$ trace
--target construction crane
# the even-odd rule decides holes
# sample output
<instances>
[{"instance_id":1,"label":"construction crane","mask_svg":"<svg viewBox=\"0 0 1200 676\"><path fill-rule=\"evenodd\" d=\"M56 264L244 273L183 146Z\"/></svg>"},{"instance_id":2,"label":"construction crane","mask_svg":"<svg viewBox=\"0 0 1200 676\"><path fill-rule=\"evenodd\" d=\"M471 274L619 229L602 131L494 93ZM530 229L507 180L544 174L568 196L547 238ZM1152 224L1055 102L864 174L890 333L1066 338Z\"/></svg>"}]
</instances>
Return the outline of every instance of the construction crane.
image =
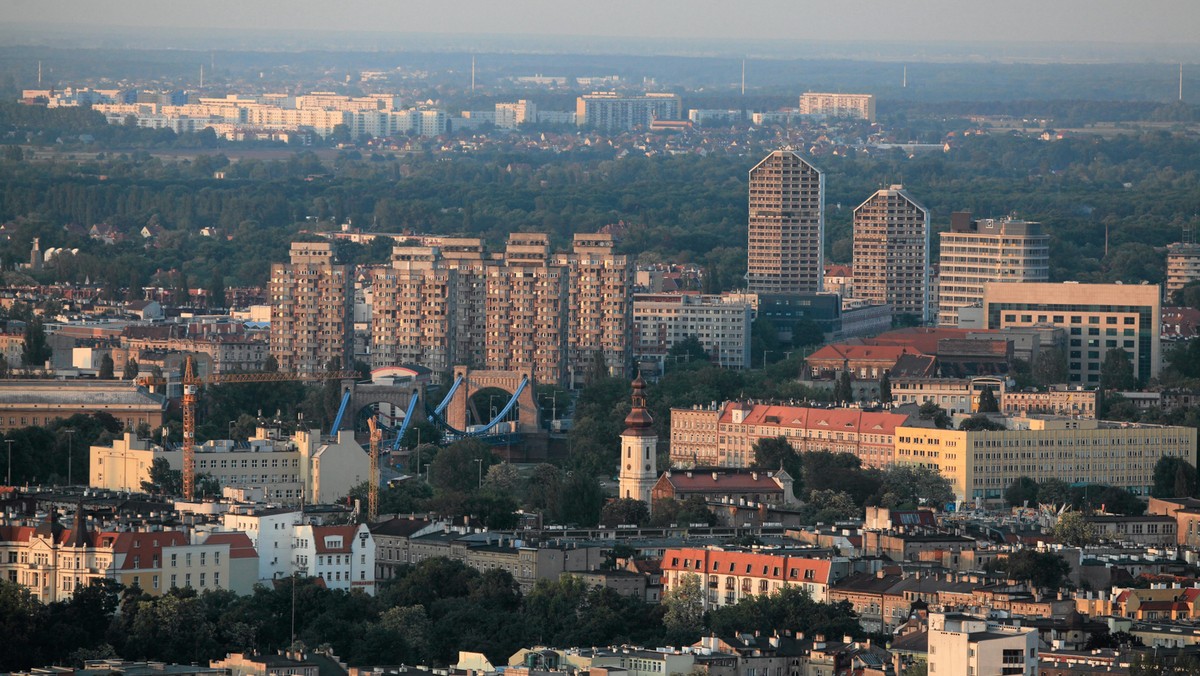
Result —
<instances>
[{"instance_id":1,"label":"construction crane","mask_svg":"<svg viewBox=\"0 0 1200 676\"><path fill-rule=\"evenodd\" d=\"M369 447L370 451L370 471L368 481L368 523L374 522L378 518L379 498L379 447L383 432L378 428L374 415L367 420L370 433Z\"/></svg>"},{"instance_id":2,"label":"construction crane","mask_svg":"<svg viewBox=\"0 0 1200 676\"><path fill-rule=\"evenodd\" d=\"M339 379L358 379L361 375L356 371L331 371L308 373L265 372L245 373L213 374L202 378L195 375L192 355L186 355L182 383L182 397L181 402L183 422L183 497L187 500L193 499L195 484L195 411L199 389L202 385L265 382L305 381ZM138 379L137 383L144 386L163 385L167 382L163 378L146 377Z\"/></svg>"}]
</instances>

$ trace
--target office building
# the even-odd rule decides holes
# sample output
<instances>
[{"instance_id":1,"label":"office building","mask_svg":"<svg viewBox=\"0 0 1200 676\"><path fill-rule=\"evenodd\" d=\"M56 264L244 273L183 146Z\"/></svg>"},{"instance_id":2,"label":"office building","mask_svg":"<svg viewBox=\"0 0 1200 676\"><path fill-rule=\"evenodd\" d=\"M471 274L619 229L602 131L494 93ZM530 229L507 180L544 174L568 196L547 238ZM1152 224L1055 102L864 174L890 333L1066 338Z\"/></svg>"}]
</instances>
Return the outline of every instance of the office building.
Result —
<instances>
[{"instance_id":1,"label":"office building","mask_svg":"<svg viewBox=\"0 0 1200 676\"><path fill-rule=\"evenodd\" d=\"M656 294L634 294L633 299L633 357L641 364L655 362L661 370L668 353L675 345L694 336L709 354L712 362L726 368L750 369L750 332L754 314L752 304L738 296L660 293Z\"/></svg>"},{"instance_id":2,"label":"office building","mask_svg":"<svg viewBox=\"0 0 1200 676\"><path fill-rule=\"evenodd\" d=\"M1011 284L989 283L984 284L983 311L987 329L1002 329L1053 326L1067 331L1068 384L1095 387L1099 385L1101 369L1107 351L1114 348L1124 349L1129 355L1134 368L1134 375L1143 383L1159 374L1161 367L1161 312L1160 289L1158 285L1086 284L1068 282L1060 284L1040 283Z\"/></svg>"},{"instance_id":3,"label":"office building","mask_svg":"<svg viewBox=\"0 0 1200 676\"><path fill-rule=\"evenodd\" d=\"M327 370L331 364L338 368L346 368L351 362L352 339L351 276L347 266L335 263L332 243L326 242L294 242L291 247L291 263L272 265L268 291L271 308L270 351L282 372L315 373Z\"/></svg>"},{"instance_id":4,"label":"office building","mask_svg":"<svg viewBox=\"0 0 1200 676\"><path fill-rule=\"evenodd\" d=\"M929 617L928 640L928 674L992 675L1008 674L1032 676L1038 674L1038 630L1034 627L1003 625L982 618L956 613L931 613Z\"/></svg>"},{"instance_id":5,"label":"office building","mask_svg":"<svg viewBox=\"0 0 1200 676\"><path fill-rule=\"evenodd\" d=\"M648 93L642 96L622 95L615 92L593 92L577 98L576 121L579 126L592 128L605 131L625 131L637 128L649 128L652 121L659 120L680 120L682 116L682 105L679 95L668 93Z\"/></svg>"},{"instance_id":6,"label":"office building","mask_svg":"<svg viewBox=\"0 0 1200 676\"><path fill-rule=\"evenodd\" d=\"M1169 244L1167 251L1167 262L1165 292L1165 298L1166 302L1172 302L1173 296L1185 286L1189 284L1200 280L1200 244L1189 242Z\"/></svg>"},{"instance_id":7,"label":"office building","mask_svg":"<svg viewBox=\"0 0 1200 676\"><path fill-rule=\"evenodd\" d=\"M929 274L930 220L929 211L915 200L898 184L886 189L881 189L853 210L853 294L855 298L892 306L893 314L919 318L922 324L929 322Z\"/></svg>"},{"instance_id":8,"label":"office building","mask_svg":"<svg viewBox=\"0 0 1200 676\"><path fill-rule=\"evenodd\" d=\"M983 285L988 282L1036 283L1049 281L1049 237L1038 223L1008 219L972 220L969 212L955 212L951 218L951 229L940 234L939 297L938 324L945 326L957 326L959 308L982 305Z\"/></svg>"},{"instance_id":9,"label":"office building","mask_svg":"<svg viewBox=\"0 0 1200 676\"><path fill-rule=\"evenodd\" d=\"M1108 484L1124 488L1140 496L1148 496L1153 483L1154 466L1161 457L1181 458L1195 465L1197 433L1195 428L1103 421L1062 417L1014 417L1003 419L1008 429L1001 431L970 431L901 425L895 432L895 462L899 464L917 464L937 469L949 480L958 499L994 503L1003 500L1004 491L1019 477L1026 476L1038 481L1054 479L1073 484Z\"/></svg>"},{"instance_id":10,"label":"office building","mask_svg":"<svg viewBox=\"0 0 1200 676\"><path fill-rule=\"evenodd\" d=\"M775 150L749 171L748 261L747 284L751 292L800 294L821 292L823 286L824 270L824 176L820 170L791 150Z\"/></svg>"},{"instance_id":11,"label":"office building","mask_svg":"<svg viewBox=\"0 0 1200 676\"><path fill-rule=\"evenodd\" d=\"M862 119L871 122L875 121L875 99L873 95L867 94L850 94L806 92L800 96L798 111L800 115L805 115Z\"/></svg>"}]
</instances>

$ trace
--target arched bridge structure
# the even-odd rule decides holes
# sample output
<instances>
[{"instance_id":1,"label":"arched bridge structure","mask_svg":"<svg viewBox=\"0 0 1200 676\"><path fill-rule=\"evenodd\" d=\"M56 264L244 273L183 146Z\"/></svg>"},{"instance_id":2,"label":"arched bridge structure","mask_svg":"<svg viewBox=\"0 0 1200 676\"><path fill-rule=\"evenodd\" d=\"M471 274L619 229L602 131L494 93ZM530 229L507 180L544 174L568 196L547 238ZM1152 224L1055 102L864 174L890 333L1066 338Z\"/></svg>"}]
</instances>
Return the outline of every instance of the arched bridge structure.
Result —
<instances>
[{"instance_id":1,"label":"arched bridge structure","mask_svg":"<svg viewBox=\"0 0 1200 676\"><path fill-rule=\"evenodd\" d=\"M345 408L346 412L354 414L372 405L383 403L391 404L397 411L411 411L411 415L420 421L425 419L424 406L409 407L415 395L421 401L425 396L424 384L420 382L408 382L392 385L378 384L370 382L357 382L350 380L342 380L341 385L343 396L349 391L349 398ZM353 424L353 417L349 421Z\"/></svg>"},{"instance_id":2,"label":"arched bridge structure","mask_svg":"<svg viewBox=\"0 0 1200 676\"><path fill-rule=\"evenodd\" d=\"M468 411L470 399L473 394L483 389L496 388L517 396L510 414L506 419L516 421L516 428L509 431L518 434L537 434L541 432L539 414L535 399L532 370L507 371L503 370L474 370L466 366L455 366L453 370L454 380L459 383L445 410L445 419L448 426L464 431L469 424Z\"/></svg>"}]
</instances>

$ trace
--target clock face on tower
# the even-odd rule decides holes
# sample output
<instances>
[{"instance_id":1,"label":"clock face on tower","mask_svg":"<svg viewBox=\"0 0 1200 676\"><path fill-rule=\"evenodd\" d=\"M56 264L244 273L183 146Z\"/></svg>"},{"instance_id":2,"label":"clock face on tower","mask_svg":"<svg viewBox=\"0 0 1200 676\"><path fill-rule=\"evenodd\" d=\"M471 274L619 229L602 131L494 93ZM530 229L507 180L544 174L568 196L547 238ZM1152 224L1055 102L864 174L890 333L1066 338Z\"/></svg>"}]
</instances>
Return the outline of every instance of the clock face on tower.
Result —
<instances>
[{"instance_id":1,"label":"clock face on tower","mask_svg":"<svg viewBox=\"0 0 1200 676\"><path fill-rule=\"evenodd\" d=\"M633 469L631 465L627 465L626 469L629 470Z\"/></svg>"},{"instance_id":2,"label":"clock face on tower","mask_svg":"<svg viewBox=\"0 0 1200 676\"><path fill-rule=\"evenodd\" d=\"M650 471L650 466L647 464L645 467L645 471Z\"/></svg>"}]
</instances>

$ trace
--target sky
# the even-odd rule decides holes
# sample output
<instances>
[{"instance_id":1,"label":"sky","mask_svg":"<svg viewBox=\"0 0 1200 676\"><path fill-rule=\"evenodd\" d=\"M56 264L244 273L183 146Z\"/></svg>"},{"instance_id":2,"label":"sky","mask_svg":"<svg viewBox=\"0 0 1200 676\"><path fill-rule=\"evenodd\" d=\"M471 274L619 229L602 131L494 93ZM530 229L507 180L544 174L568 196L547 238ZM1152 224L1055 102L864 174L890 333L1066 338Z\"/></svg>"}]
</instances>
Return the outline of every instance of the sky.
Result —
<instances>
[{"instance_id":1,"label":"sky","mask_svg":"<svg viewBox=\"0 0 1200 676\"><path fill-rule=\"evenodd\" d=\"M1200 36L1200 0L909 0L647 0L452 0L446 3L417 0L161 0L2 0L1 25L40 24L142 28L166 27L179 28L368 31L410 33L564 36L804 41L977 42L1088 42L1128 44L1195 44Z\"/></svg>"}]
</instances>

